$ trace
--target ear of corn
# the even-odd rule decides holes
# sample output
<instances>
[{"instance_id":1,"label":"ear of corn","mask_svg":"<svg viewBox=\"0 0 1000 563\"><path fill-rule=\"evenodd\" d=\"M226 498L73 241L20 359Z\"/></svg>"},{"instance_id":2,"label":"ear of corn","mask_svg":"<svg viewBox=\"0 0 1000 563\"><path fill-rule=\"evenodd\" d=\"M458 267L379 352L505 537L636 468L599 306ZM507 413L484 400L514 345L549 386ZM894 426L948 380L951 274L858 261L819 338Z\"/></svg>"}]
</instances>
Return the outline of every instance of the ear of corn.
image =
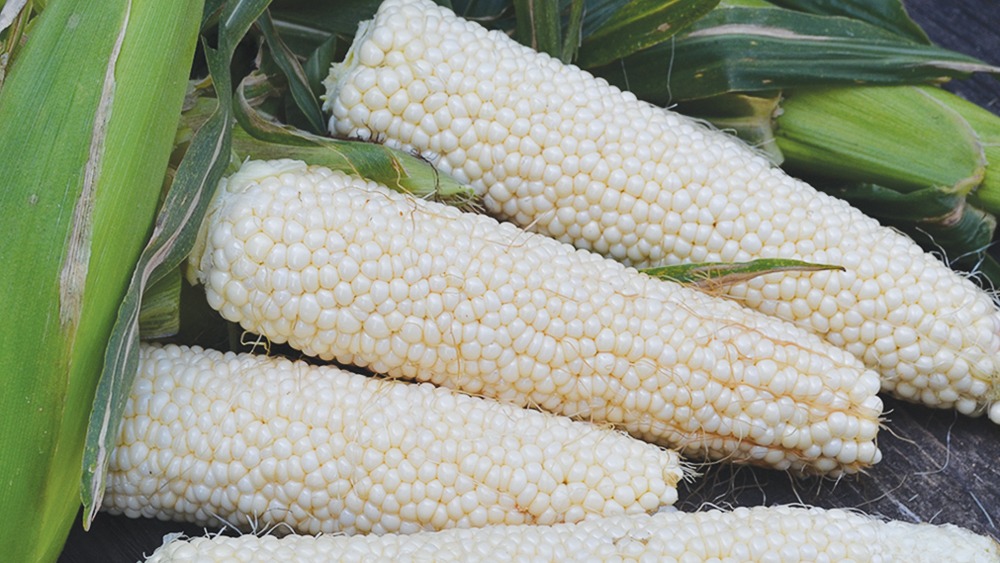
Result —
<instances>
[{"instance_id":1,"label":"ear of corn","mask_svg":"<svg viewBox=\"0 0 1000 563\"><path fill-rule=\"evenodd\" d=\"M925 88L923 92L951 110L956 112L973 128L980 143L987 166L983 180L977 188L969 194L969 201L976 207L994 215L1000 214L1000 118L994 113L941 88Z\"/></svg>"},{"instance_id":2,"label":"ear of corn","mask_svg":"<svg viewBox=\"0 0 1000 563\"><path fill-rule=\"evenodd\" d=\"M787 176L735 139L675 113L647 104L576 68L517 44L501 33L489 31L425 0L387 0L359 33L345 62L331 68L327 101L333 133L377 140L423 154L441 169L478 189L489 212L525 227L639 267L677 263L782 258L844 266L843 271L761 277L728 289L728 295L748 306L806 327L881 372L883 388L904 399L974 415L985 413L1000 423L997 380L1000 373L1000 313L991 297L923 251L911 239L885 228L846 204Z\"/></svg>"},{"instance_id":3,"label":"ear of corn","mask_svg":"<svg viewBox=\"0 0 1000 563\"><path fill-rule=\"evenodd\" d=\"M836 474L857 471L881 459L875 442L881 406L878 377L850 355L791 325L675 283L657 280L599 256L489 218L393 192L373 182L296 161L251 161L221 184L199 237L203 244L190 258L211 306L246 329L319 357L370 368L375 372L448 386L514 403L621 426L634 435L700 457L735 460L800 471Z\"/></svg>"},{"instance_id":4,"label":"ear of corn","mask_svg":"<svg viewBox=\"0 0 1000 563\"><path fill-rule=\"evenodd\" d=\"M415 560L456 561L657 561L662 562L733 561L843 561L935 563L939 561L991 562L1000 559L1000 545L995 541L952 525L913 524L896 521L883 521L850 511L781 506L741 508L728 512L717 510L695 513L663 513L652 515L607 517L574 524L547 526L498 526L477 530L457 530L409 535L334 537L289 536L281 539L271 536L197 538L167 543L152 555L149 562L188 561L280 561L384 561Z\"/></svg>"},{"instance_id":5,"label":"ear of corn","mask_svg":"<svg viewBox=\"0 0 1000 563\"><path fill-rule=\"evenodd\" d=\"M943 193L965 196L982 182L986 168L981 145L972 126L956 112L930 94L931 87L887 87L868 86L814 89L788 92L777 109L774 123L777 145L791 170L811 173L816 177L844 181L868 182L888 187L904 193L927 187L938 187ZM859 145L856 134L866 132L875 142Z\"/></svg>"},{"instance_id":6,"label":"ear of corn","mask_svg":"<svg viewBox=\"0 0 1000 563\"><path fill-rule=\"evenodd\" d=\"M775 149L784 156L784 169L815 182L817 186L847 201L873 217L908 234L924 248L944 254L952 268L979 272L983 285L1000 284L996 262L986 252L995 231L996 220L972 193L988 194L998 189L987 150L991 142L989 130L1000 131L1000 117L990 114L988 120L967 118L959 110L974 105L933 86L835 87L786 92L772 122Z\"/></svg>"},{"instance_id":7,"label":"ear of corn","mask_svg":"<svg viewBox=\"0 0 1000 563\"><path fill-rule=\"evenodd\" d=\"M0 504L3 514L0 552L6 561L55 561L80 505L79 487L84 435L107 339L130 274L150 228L182 102L201 13L200 1L64 1L46 3L9 66L0 94L0 157L4 174L0 203L5 235L0 242L0 293L6 301L4 334L0 339L0 371L4 380L0 396Z\"/></svg>"},{"instance_id":8,"label":"ear of corn","mask_svg":"<svg viewBox=\"0 0 1000 563\"><path fill-rule=\"evenodd\" d=\"M228 524L243 529L273 529L306 533L399 533L501 524L547 524L578 521L593 516L652 512L677 500L676 485L684 475L677 454L607 429L545 413L512 407L429 385L383 380L297 361L176 346L143 345L137 377L111 464L103 508L114 513L189 521L204 525Z\"/></svg>"}]
</instances>

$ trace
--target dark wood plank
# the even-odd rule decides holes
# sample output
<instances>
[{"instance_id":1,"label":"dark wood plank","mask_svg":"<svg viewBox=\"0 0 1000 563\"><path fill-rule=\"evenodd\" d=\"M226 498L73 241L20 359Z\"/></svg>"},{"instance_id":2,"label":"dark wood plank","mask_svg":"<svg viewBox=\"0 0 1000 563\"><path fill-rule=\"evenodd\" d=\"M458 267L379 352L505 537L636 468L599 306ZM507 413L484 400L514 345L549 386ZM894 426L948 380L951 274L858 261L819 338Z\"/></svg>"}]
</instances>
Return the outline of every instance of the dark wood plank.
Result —
<instances>
[{"instance_id":1,"label":"dark wood plank","mask_svg":"<svg viewBox=\"0 0 1000 563\"><path fill-rule=\"evenodd\" d=\"M891 412L879 442L885 459L865 476L838 480L799 480L775 471L719 466L704 468L702 477L682 487L680 509L692 510L707 504L722 506L798 503L827 507L847 507L900 520L959 524L977 532L1000 537L1000 428L984 419L974 419L887 400ZM1000 27L994 0L905 0L912 16L924 27L935 42L1000 66ZM194 535L201 533L200 527L100 514L89 534L74 526L60 561L67 563L137 561L160 545L165 534L179 530ZM986 76L952 83L948 88L1000 114L1000 83Z\"/></svg>"},{"instance_id":2,"label":"dark wood plank","mask_svg":"<svg viewBox=\"0 0 1000 563\"><path fill-rule=\"evenodd\" d=\"M1000 65L1000 29L997 24L1000 20L1000 5L993 0L962 0L943 2L939 0L904 0L912 18L921 25L933 41L938 44L978 58L992 65ZM953 82L946 87L1000 115L1000 81L990 76L980 75L967 80Z\"/></svg>"}]
</instances>

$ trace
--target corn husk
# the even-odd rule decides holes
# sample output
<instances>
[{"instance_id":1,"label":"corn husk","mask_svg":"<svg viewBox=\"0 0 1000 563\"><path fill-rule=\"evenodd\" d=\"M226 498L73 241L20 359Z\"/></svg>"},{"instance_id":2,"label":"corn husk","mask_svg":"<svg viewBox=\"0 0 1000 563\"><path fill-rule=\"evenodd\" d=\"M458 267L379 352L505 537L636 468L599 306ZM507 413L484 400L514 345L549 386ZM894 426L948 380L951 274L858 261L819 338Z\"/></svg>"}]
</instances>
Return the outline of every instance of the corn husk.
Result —
<instances>
[{"instance_id":1,"label":"corn husk","mask_svg":"<svg viewBox=\"0 0 1000 563\"><path fill-rule=\"evenodd\" d=\"M982 271L995 283L995 266L985 252L993 237L997 223L990 202L995 200L998 159L988 134L1000 138L1000 118L976 107L982 114L970 115L970 103L933 86L895 86L891 87L842 87L790 92L782 103L774 124L775 143L783 158L783 167L846 200L872 216L907 233L929 250L939 252L953 267Z\"/></svg>"},{"instance_id":2,"label":"corn husk","mask_svg":"<svg viewBox=\"0 0 1000 563\"><path fill-rule=\"evenodd\" d=\"M55 561L80 505L80 481L84 434L108 336L136 258L150 230L182 100L201 15L201 0L167 2L112 0L96 3L83 0L53 0L32 23L25 42L9 62L0 97L0 157L5 177L0 203L5 229L0 248L5 266L0 273L0 292L7 300L7 323L0 338L0 373L4 373L0 404L0 504L3 516L0 552L6 561Z\"/></svg>"}]
</instances>

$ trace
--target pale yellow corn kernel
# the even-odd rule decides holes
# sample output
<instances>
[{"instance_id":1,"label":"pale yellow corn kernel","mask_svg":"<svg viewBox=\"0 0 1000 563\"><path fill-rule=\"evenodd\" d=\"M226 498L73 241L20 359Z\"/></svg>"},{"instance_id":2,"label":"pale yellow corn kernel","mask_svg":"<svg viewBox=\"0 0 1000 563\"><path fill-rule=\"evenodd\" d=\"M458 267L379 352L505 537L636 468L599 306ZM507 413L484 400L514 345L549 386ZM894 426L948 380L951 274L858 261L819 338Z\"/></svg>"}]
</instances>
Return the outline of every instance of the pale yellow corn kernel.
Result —
<instances>
[{"instance_id":1,"label":"pale yellow corn kernel","mask_svg":"<svg viewBox=\"0 0 1000 563\"><path fill-rule=\"evenodd\" d=\"M251 162L221 184L198 239L203 243L190 259L210 303L228 319L275 342L286 343L310 355L369 368L375 372L447 386L513 403L622 427L634 435L703 458L735 460L812 473L855 472L881 459L875 441L881 409L878 376L849 354L792 325L681 285L657 280L606 258L480 215L398 194L370 181L293 161ZM271 250L243 272L234 268L263 232ZM298 232L317 233L325 244L311 250L297 242ZM309 292L301 281L315 269L321 289ZM260 226L255 234L238 228L249 216Z\"/></svg>"},{"instance_id":2,"label":"pale yellow corn kernel","mask_svg":"<svg viewBox=\"0 0 1000 563\"><path fill-rule=\"evenodd\" d=\"M593 516L650 512L676 501L676 486L684 474L677 454L608 429L541 412L522 409L436 387L367 377L336 368L256 355L227 353L172 345L143 345L140 350L140 367L110 464L103 507L108 512L251 529L273 529L303 533L400 533L498 524L575 522Z\"/></svg>"},{"instance_id":3,"label":"pale yellow corn kernel","mask_svg":"<svg viewBox=\"0 0 1000 563\"><path fill-rule=\"evenodd\" d=\"M387 0L359 33L345 62L334 66L327 82L331 132L340 135L375 139L428 157L436 166L479 191L489 212L525 227L637 267L689 262L787 258L844 266L844 271L764 276L731 288L727 294L746 305L804 326L850 352L881 373L883 388L905 399L978 416L986 410L1000 424L1000 315L993 299L903 235L882 226L845 203L786 175L732 136L708 128L684 116L648 104L579 69L519 45L504 34L461 19L428 0ZM384 76L398 77L398 106L406 109L374 121L363 108L363 94ZM422 134L409 134L429 116L434 116ZM360 50L379 53L370 58L356 56Z\"/></svg>"},{"instance_id":4,"label":"pale yellow corn kernel","mask_svg":"<svg viewBox=\"0 0 1000 563\"><path fill-rule=\"evenodd\" d=\"M188 561L243 561L247 562L298 561L374 561L539 562L590 561L723 562L727 563L812 561L817 562L852 561L873 563L961 561L967 563L994 563L1000 560L1000 543L953 525L915 524L881 520L845 510L779 506L771 507L739 508L730 512L715 510L705 512L605 517L574 524L547 526L498 526L475 530L452 530L404 535L337 537L288 536L280 539L273 536L216 537L169 541L152 555L149 562Z\"/></svg>"}]
</instances>

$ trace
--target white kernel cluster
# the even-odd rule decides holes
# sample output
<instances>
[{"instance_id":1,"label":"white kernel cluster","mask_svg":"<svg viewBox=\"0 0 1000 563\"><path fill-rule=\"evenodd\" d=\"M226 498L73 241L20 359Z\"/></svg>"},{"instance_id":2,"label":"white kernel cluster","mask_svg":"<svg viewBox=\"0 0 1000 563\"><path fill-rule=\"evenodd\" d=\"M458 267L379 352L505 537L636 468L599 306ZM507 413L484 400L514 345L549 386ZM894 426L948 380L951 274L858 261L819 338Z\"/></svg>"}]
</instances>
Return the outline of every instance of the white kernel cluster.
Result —
<instances>
[{"instance_id":1,"label":"white kernel cluster","mask_svg":"<svg viewBox=\"0 0 1000 563\"><path fill-rule=\"evenodd\" d=\"M489 212L532 230L639 267L687 262L788 258L844 266L845 271L765 276L732 288L728 294L745 305L802 325L855 355L883 375L883 388L905 399L975 415L987 411L1000 424L1000 310L991 297L923 251L912 240L875 222L850 206L784 174L734 138L675 113L648 104L579 69L519 45L504 34L461 19L428 0L387 0L358 36L345 62L334 66L327 82L332 133L377 140L424 155L440 168L479 191Z\"/></svg>"},{"instance_id":2,"label":"white kernel cluster","mask_svg":"<svg viewBox=\"0 0 1000 563\"><path fill-rule=\"evenodd\" d=\"M234 176L221 184L200 236L203 244L190 258L211 306L246 329L320 358L353 364L396 377L419 380L623 428L638 437L702 458L735 460L812 473L855 472L881 459L875 441L881 409L878 376L849 354L795 326L677 284L656 280L614 261L480 215L398 194L369 181L295 161L249 162Z\"/></svg>"},{"instance_id":3,"label":"white kernel cluster","mask_svg":"<svg viewBox=\"0 0 1000 563\"><path fill-rule=\"evenodd\" d=\"M127 406L117 446L111 458L103 509L114 513L251 529L272 529L302 533L399 533L501 524L547 524L578 521L594 516L651 512L676 501L676 485L684 475L677 454L611 430L541 412L517 408L428 385L390 381L284 359L175 346L143 345L140 352L140 370Z\"/></svg>"},{"instance_id":4,"label":"white kernel cluster","mask_svg":"<svg viewBox=\"0 0 1000 563\"><path fill-rule=\"evenodd\" d=\"M730 512L715 510L705 512L605 517L574 524L547 526L504 526L402 535L339 537L288 536L281 539L271 536L197 538L168 542L146 561L160 563L175 561L229 561L252 562L295 561L392 562L396 561L515 562L617 562L621 561L742 563L749 562L829 562L850 561L874 563L961 561L971 563L992 563L1000 560L1000 543L952 525L913 524L895 521L883 521L849 511L781 506L771 507L739 508Z\"/></svg>"}]
</instances>

